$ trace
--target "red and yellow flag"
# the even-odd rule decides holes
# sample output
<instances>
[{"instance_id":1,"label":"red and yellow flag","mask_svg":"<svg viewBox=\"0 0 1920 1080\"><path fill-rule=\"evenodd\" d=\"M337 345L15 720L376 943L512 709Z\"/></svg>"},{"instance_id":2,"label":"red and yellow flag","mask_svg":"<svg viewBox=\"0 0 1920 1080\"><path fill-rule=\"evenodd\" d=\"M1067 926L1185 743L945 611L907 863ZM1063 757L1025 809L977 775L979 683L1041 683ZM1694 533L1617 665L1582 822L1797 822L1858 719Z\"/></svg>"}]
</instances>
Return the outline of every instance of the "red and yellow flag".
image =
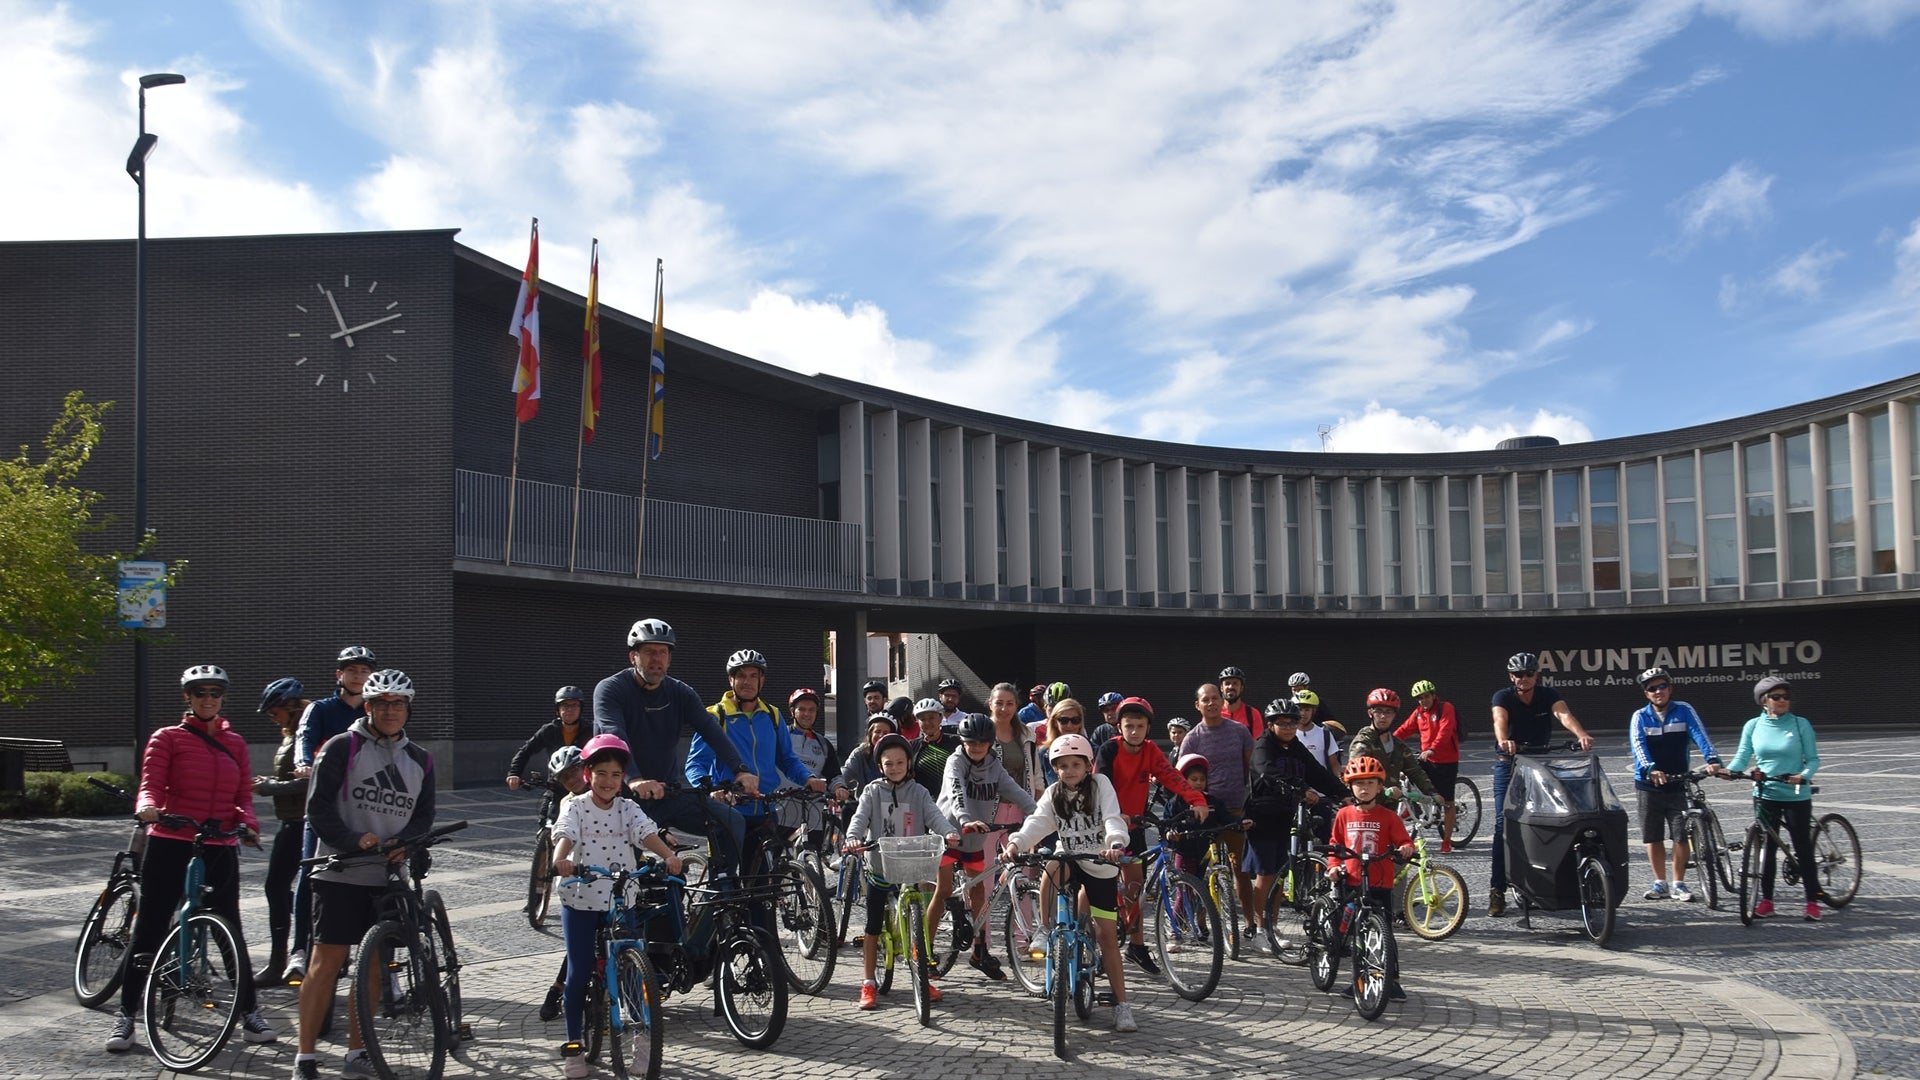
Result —
<instances>
[{"instance_id":1,"label":"red and yellow flag","mask_svg":"<svg viewBox=\"0 0 1920 1080\"><path fill-rule=\"evenodd\" d=\"M537 217L532 224L529 259L521 282L509 333L520 341L519 354L513 382L513 391L516 398L515 410L517 422L528 422L537 415L541 393L540 385L539 324L538 310L539 288Z\"/></svg>"},{"instance_id":2,"label":"red and yellow flag","mask_svg":"<svg viewBox=\"0 0 1920 1080\"><path fill-rule=\"evenodd\" d=\"M664 260L656 260L656 301L654 309L650 363L650 391L649 454L651 459L657 459L663 451L664 433L664 400L666 369L664 355L663 296Z\"/></svg>"},{"instance_id":3,"label":"red and yellow flag","mask_svg":"<svg viewBox=\"0 0 1920 1080\"><path fill-rule=\"evenodd\" d=\"M586 444L593 441L601 408L601 391L602 375L597 287L598 265L596 238L592 249L582 346L585 363L585 374L583 382L582 421L582 439Z\"/></svg>"}]
</instances>

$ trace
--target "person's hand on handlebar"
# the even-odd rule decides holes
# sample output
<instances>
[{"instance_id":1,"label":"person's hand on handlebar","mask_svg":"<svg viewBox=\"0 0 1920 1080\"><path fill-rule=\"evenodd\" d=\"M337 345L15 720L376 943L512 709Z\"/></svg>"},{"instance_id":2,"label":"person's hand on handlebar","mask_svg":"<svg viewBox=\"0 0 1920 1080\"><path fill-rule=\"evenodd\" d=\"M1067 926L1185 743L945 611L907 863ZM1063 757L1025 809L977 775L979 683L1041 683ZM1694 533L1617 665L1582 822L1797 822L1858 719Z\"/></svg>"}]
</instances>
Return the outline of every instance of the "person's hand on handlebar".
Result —
<instances>
[{"instance_id":1,"label":"person's hand on handlebar","mask_svg":"<svg viewBox=\"0 0 1920 1080\"><path fill-rule=\"evenodd\" d=\"M522 779L517 775L510 775L506 776L506 785L511 790L518 791L522 786Z\"/></svg>"},{"instance_id":2,"label":"person's hand on handlebar","mask_svg":"<svg viewBox=\"0 0 1920 1080\"><path fill-rule=\"evenodd\" d=\"M991 831L991 827L986 823L979 821L970 821L963 823L961 833L983 834Z\"/></svg>"},{"instance_id":3,"label":"person's hand on handlebar","mask_svg":"<svg viewBox=\"0 0 1920 1080\"><path fill-rule=\"evenodd\" d=\"M149 806L137 810L135 816L140 820L149 824L158 821L161 815L161 811L157 807Z\"/></svg>"},{"instance_id":4,"label":"person's hand on handlebar","mask_svg":"<svg viewBox=\"0 0 1920 1080\"><path fill-rule=\"evenodd\" d=\"M1212 809L1204 802L1199 805L1192 808L1194 817L1197 823L1204 824L1207 820Z\"/></svg>"},{"instance_id":5,"label":"person's hand on handlebar","mask_svg":"<svg viewBox=\"0 0 1920 1080\"><path fill-rule=\"evenodd\" d=\"M1106 861L1113 863L1117 863L1126 857L1127 852L1124 846L1118 847L1110 847L1106 849L1101 853L1101 857Z\"/></svg>"},{"instance_id":6,"label":"person's hand on handlebar","mask_svg":"<svg viewBox=\"0 0 1920 1080\"><path fill-rule=\"evenodd\" d=\"M554 859L553 869L561 878L569 878L575 876L576 864L569 858Z\"/></svg>"},{"instance_id":7,"label":"person's hand on handlebar","mask_svg":"<svg viewBox=\"0 0 1920 1080\"><path fill-rule=\"evenodd\" d=\"M1582 752L1590 752L1594 743L1593 737L1584 731L1582 731L1576 734L1576 739Z\"/></svg>"},{"instance_id":8,"label":"person's hand on handlebar","mask_svg":"<svg viewBox=\"0 0 1920 1080\"><path fill-rule=\"evenodd\" d=\"M751 796L759 796L759 776L751 771L743 770L735 774L735 780L744 794Z\"/></svg>"},{"instance_id":9,"label":"person's hand on handlebar","mask_svg":"<svg viewBox=\"0 0 1920 1080\"><path fill-rule=\"evenodd\" d=\"M808 790L818 793L826 790L826 782L824 778L816 776L807 781L806 786Z\"/></svg>"},{"instance_id":10,"label":"person's hand on handlebar","mask_svg":"<svg viewBox=\"0 0 1920 1080\"><path fill-rule=\"evenodd\" d=\"M656 800L664 797L666 793L666 786L663 781L639 779L637 778L629 782L629 788L637 799L644 800Z\"/></svg>"},{"instance_id":11,"label":"person's hand on handlebar","mask_svg":"<svg viewBox=\"0 0 1920 1080\"><path fill-rule=\"evenodd\" d=\"M1321 800L1320 794L1315 790L1311 788L1306 788L1303 793L1303 801L1310 807L1318 804Z\"/></svg>"}]
</instances>

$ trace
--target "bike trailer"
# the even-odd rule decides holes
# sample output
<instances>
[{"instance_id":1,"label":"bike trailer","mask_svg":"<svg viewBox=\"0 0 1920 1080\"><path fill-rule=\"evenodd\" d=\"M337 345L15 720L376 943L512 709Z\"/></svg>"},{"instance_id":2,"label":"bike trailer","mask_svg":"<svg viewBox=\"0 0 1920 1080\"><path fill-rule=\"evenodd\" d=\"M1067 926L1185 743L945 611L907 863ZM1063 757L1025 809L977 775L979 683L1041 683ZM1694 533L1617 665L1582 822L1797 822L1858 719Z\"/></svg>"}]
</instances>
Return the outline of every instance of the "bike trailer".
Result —
<instances>
[{"instance_id":1,"label":"bike trailer","mask_svg":"<svg viewBox=\"0 0 1920 1080\"><path fill-rule=\"evenodd\" d=\"M1579 907L1580 898L1575 879L1576 848L1583 839L1596 845L1604 854L1616 903L1625 893L1628 882L1628 818L1596 755L1544 756L1516 755L1512 780L1503 806L1506 862L1509 882L1534 906L1554 911Z\"/></svg>"}]
</instances>

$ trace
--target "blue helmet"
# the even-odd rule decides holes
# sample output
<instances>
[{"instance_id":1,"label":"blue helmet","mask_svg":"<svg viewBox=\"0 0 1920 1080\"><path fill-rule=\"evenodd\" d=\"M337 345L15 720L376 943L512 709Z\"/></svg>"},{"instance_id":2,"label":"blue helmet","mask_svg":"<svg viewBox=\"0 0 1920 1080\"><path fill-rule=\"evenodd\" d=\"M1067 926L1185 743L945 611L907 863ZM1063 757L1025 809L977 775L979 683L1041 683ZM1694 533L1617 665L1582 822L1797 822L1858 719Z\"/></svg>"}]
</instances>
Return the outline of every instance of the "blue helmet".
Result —
<instances>
[{"instance_id":1,"label":"blue helmet","mask_svg":"<svg viewBox=\"0 0 1920 1080\"><path fill-rule=\"evenodd\" d=\"M256 712L264 713L269 709L304 696L304 687L296 678L286 677L271 682L263 689L259 705Z\"/></svg>"}]
</instances>

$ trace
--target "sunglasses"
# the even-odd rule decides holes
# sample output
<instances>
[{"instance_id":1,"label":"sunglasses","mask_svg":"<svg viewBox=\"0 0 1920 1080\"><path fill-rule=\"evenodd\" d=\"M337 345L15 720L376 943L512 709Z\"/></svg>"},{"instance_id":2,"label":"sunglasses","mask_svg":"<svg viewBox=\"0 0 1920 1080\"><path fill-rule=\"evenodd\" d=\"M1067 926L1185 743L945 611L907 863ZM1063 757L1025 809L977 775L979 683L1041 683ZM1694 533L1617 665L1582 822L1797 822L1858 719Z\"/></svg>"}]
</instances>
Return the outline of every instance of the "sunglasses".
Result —
<instances>
[{"instance_id":1,"label":"sunglasses","mask_svg":"<svg viewBox=\"0 0 1920 1080\"><path fill-rule=\"evenodd\" d=\"M1083 723L1083 718L1079 716L1063 716L1057 718L1057 722L1063 725L1073 724L1078 725Z\"/></svg>"},{"instance_id":2,"label":"sunglasses","mask_svg":"<svg viewBox=\"0 0 1920 1080\"><path fill-rule=\"evenodd\" d=\"M1780 701L1784 701L1791 700L1791 694L1784 692L1774 692L1767 695L1767 700Z\"/></svg>"},{"instance_id":3,"label":"sunglasses","mask_svg":"<svg viewBox=\"0 0 1920 1080\"><path fill-rule=\"evenodd\" d=\"M1538 672L1520 672L1511 674L1514 679L1534 679L1538 677Z\"/></svg>"},{"instance_id":4,"label":"sunglasses","mask_svg":"<svg viewBox=\"0 0 1920 1080\"><path fill-rule=\"evenodd\" d=\"M1648 685L1644 688L1646 693L1655 693L1671 690L1671 684L1666 682L1662 682Z\"/></svg>"},{"instance_id":5,"label":"sunglasses","mask_svg":"<svg viewBox=\"0 0 1920 1080\"><path fill-rule=\"evenodd\" d=\"M188 691L190 697L197 698L222 699L225 695L225 690L221 688L197 687Z\"/></svg>"}]
</instances>

